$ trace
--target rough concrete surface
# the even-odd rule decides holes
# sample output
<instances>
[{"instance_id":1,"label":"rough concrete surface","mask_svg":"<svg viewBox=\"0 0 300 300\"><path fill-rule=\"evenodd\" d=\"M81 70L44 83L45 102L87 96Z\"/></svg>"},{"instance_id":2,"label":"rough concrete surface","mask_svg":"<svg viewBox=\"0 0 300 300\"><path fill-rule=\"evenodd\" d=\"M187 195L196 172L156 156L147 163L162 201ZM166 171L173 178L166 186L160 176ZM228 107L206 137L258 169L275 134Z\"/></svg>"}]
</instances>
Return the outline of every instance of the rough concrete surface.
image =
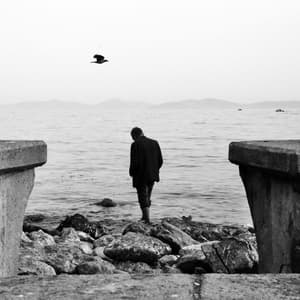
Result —
<instances>
[{"instance_id":1,"label":"rough concrete surface","mask_svg":"<svg viewBox=\"0 0 300 300\"><path fill-rule=\"evenodd\" d=\"M275 140L273 141L254 141L232 142L229 146L229 160L233 163L241 165L245 165L255 167L281 172L294 176L300 174L300 140Z\"/></svg>"},{"instance_id":2,"label":"rough concrete surface","mask_svg":"<svg viewBox=\"0 0 300 300\"><path fill-rule=\"evenodd\" d=\"M179 274L173 275L149 276L146 275L132 276L125 274L117 274L115 275L63 275L47 277L23 277L5 278L0 280L0 300L12 300L16 299L29 300L45 299L50 300L60 300L58 299L69 300L85 299L94 300L101 299L106 300L129 299L135 299L139 300L146 299L153 299L157 300L164 299L200 299L193 295L198 292L194 284L195 278L191 275L183 275Z\"/></svg>"},{"instance_id":3,"label":"rough concrete surface","mask_svg":"<svg viewBox=\"0 0 300 300\"><path fill-rule=\"evenodd\" d=\"M22 231L23 219L28 199L34 184L34 169L24 171L7 173L0 175L0 277L5 276L12 276L16 274L17 270L17 266L16 262L18 261L19 247Z\"/></svg>"},{"instance_id":4,"label":"rough concrete surface","mask_svg":"<svg viewBox=\"0 0 300 300\"><path fill-rule=\"evenodd\" d=\"M6 172L12 170L33 168L42 164L46 163L47 157L47 145L42 141L6 141L0 140L0 173Z\"/></svg>"},{"instance_id":5,"label":"rough concrete surface","mask_svg":"<svg viewBox=\"0 0 300 300\"><path fill-rule=\"evenodd\" d=\"M107 300L130 299L146 299L165 300L169 299L188 300L195 300L199 299L206 300L229 299L268 299L272 300L281 299L300 299L300 274L276 274L258 275L236 274L232 275L222 274L206 274L201 276L181 274L143 275L116 274L112 275L64 275L43 277L31 276L4 278L0 279L0 300L13 300L18 299L29 300L57 300L61 299L66 300L75 300L80 299L87 300L102 299Z\"/></svg>"},{"instance_id":6,"label":"rough concrete surface","mask_svg":"<svg viewBox=\"0 0 300 300\"><path fill-rule=\"evenodd\" d=\"M213 300L222 299L266 299L270 300L283 299L287 300L290 299L300 299L300 274L262 274L258 275L236 274L231 275L217 274L207 274L203 276L201 287L201 299Z\"/></svg>"}]
</instances>

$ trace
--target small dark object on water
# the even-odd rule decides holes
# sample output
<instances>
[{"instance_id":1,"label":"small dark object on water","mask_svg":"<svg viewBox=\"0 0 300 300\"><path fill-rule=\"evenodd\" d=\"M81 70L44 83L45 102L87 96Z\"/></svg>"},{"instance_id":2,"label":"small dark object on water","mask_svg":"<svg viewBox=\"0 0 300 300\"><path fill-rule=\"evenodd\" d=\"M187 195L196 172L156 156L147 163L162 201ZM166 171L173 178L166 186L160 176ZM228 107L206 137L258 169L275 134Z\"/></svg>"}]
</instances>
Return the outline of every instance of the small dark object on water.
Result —
<instances>
[{"instance_id":1,"label":"small dark object on water","mask_svg":"<svg viewBox=\"0 0 300 300\"><path fill-rule=\"evenodd\" d=\"M238 111L242 111L241 107L240 109L239 107Z\"/></svg>"},{"instance_id":2,"label":"small dark object on water","mask_svg":"<svg viewBox=\"0 0 300 300\"><path fill-rule=\"evenodd\" d=\"M276 109L276 112L284 112L284 110L282 109Z\"/></svg>"},{"instance_id":3,"label":"small dark object on water","mask_svg":"<svg viewBox=\"0 0 300 300\"><path fill-rule=\"evenodd\" d=\"M97 54L96 54L92 57L96 59L96 61L92 61L91 63L94 63L101 64L105 62L108 62L108 60L106 60L104 56Z\"/></svg>"},{"instance_id":4,"label":"small dark object on water","mask_svg":"<svg viewBox=\"0 0 300 300\"><path fill-rule=\"evenodd\" d=\"M118 205L111 199L109 198L104 198L103 200L95 204L96 205L106 207L114 207Z\"/></svg>"}]
</instances>

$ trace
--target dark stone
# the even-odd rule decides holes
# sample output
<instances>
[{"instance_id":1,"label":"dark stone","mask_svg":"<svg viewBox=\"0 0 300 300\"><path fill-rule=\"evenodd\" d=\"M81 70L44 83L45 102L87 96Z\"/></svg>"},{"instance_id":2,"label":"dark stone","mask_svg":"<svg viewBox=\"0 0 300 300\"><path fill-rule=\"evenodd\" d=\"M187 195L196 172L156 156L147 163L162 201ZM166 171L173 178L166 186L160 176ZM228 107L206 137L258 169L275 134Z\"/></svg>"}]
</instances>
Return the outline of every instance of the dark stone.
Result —
<instances>
[{"instance_id":1,"label":"dark stone","mask_svg":"<svg viewBox=\"0 0 300 300\"><path fill-rule=\"evenodd\" d=\"M46 217L45 215L41 214L35 214L33 215L26 215L24 218L24 222L35 223L42 222Z\"/></svg>"},{"instance_id":2,"label":"dark stone","mask_svg":"<svg viewBox=\"0 0 300 300\"><path fill-rule=\"evenodd\" d=\"M104 198L103 200L95 204L95 205L99 206L108 207L114 207L118 205L113 201L114 200L108 198Z\"/></svg>"},{"instance_id":3,"label":"dark stone","mask_svg":"<svg viewBox=\"0 0 300 300\"><path fill-rule=\"evenodd\" d=\"M112 259L120 261L128 261L126 260L145 262L151 264L156 264L159 258L167 254L171 254L171 250L170 246L164 243L158 239L153 237L143 235L139 233L128 232L120 238L115 240L113 243L105 247L104 254Z\"/></svg>"},{"instance_id":4,"label":"dark stone","mask_svg":"<svg viewBox=\"0 0 300 300\"><path fill-rule=\"evenodd\" d=\"M91 222L86 218L83 215L77 214L71 216L67 216L65 220L63 220L57 228L58 231L63 231L61 230L65 227L72 227L76 230L78 231L82 231L88 233L91 237L96 238L97 238L107 233L106 232L105 226L102 225L98 222Z\"/></svg>"}]
</instances>

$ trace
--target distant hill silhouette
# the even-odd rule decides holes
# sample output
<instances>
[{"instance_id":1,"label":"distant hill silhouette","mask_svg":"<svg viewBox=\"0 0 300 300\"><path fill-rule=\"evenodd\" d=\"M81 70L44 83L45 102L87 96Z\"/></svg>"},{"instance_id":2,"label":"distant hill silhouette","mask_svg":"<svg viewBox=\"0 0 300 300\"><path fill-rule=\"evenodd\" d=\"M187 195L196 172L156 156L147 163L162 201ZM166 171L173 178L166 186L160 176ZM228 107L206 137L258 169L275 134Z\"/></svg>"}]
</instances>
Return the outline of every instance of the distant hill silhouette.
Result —
<instances>
[{"instance_id":1,"label":"distant hill silhouette","mask_svg":"<svg viewBox=\"0 0 300 300\"><path fill-rule=\"evenodd\" d=\"M212 98L204 98L206 99L198 100L192 99L179 101L169 102L158 104L153 104L137 101L126 101L118 99L113 99L96 103L98 104L87 104L79 102L72 102L59 100L39 101L32 101L1 105L1 107L11 107L23 109L61 109L65 110L78 109L86 109L90 108L101 109L107 109L111 110L116 109L134 109L136 108L141 109L145 108L164 109L240 109L285 109L300 109L300 101L271 101L257 102L248 104L244 103L243 104L234 102Z\"/></svg>"},{"instance_id":2,"label":"distant hill silhouette","mask_svg":"<svg viewBox=\"0 0 300 300\"><path fill-rule=\"evenodd\" d=\"M109 100L97 103L96 106L100 108L118 109L133 108L141 108L148 107L151 105L145 102L131 101L125 101L118 99L112 99L110 100Z\"/></svg>"},{"instance_id":3,"label":"distant hill silhouette","mask_svg":"<svg viewBox=\"0 0 300 300\"><path fill-rule=\"evenodd\" d=\"M206 99L199 100L189 99L191 100L186 100L175 102L167 102L156 106L156 107L161 108L168 108L181 109L190 108L194 109L217 108L236 108L240 106L241 105L230 101L223 100L212 98L204 98Z\"/></svg>"},{"instance_id":4,"label":"distant hill silhouette","mask_svg":"<svg viewBox=\"0 0 300 300\"><path fill-rule=\"evenodd\" d=\"M250 104L245 105L245 107L252 108L264 108L277 109L282 108L280 109L296 108L300 108L300 101L265 101L263 102L258 102Z\"/></svg>"}]
</instances>

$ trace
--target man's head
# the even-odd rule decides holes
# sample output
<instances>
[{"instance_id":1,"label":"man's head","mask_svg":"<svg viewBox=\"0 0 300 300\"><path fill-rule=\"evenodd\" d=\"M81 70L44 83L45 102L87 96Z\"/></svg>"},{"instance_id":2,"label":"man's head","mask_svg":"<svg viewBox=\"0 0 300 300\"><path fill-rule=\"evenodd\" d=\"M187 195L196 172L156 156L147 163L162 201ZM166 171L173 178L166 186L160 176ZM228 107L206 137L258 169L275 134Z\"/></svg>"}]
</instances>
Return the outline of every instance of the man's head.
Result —
<instances>
[{"instance_id":1,"label":"man's head","mask_svg":"<svg viewBox=\"0 0 300 300\"><path fill-rule=\"evenodd\" d=\"M143 136L143 132L141 128L137 127L134 127L131 131L131 136L133 140L136 140L138 137Z\"/></svg>"}]
</instances>

